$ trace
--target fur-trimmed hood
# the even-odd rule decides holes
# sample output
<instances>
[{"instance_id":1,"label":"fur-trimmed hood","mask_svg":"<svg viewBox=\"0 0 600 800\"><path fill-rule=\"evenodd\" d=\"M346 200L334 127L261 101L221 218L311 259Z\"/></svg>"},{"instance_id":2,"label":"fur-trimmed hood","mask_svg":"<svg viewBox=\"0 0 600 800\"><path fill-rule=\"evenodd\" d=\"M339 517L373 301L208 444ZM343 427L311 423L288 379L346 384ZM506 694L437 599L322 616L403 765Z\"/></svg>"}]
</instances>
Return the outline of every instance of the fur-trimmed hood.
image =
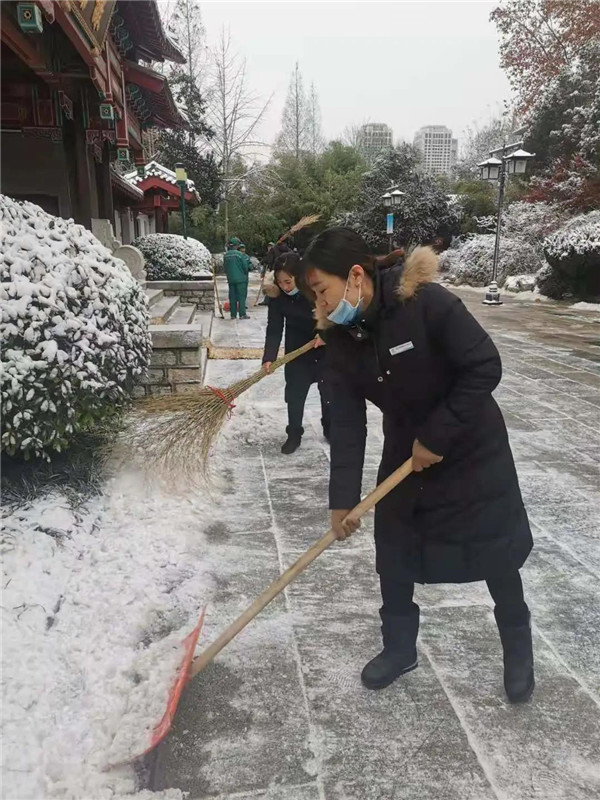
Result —
<instances>
[{"instance_id":1,"label":"fur-trimmed hood","mask_svg":"<svg viewBox=\"0 0 600 800\"><path fill-rule=\"evenodd\" d=\"M423 285L434 281L438 273L438 257L433 248L426 246L417 246L408 255L401 270L400 275L395 291L397 297L402 302L412 299ZM325 330L336 325L328 320L325 311L315 307L316 329Z\"/></svg>"}]
</instances>

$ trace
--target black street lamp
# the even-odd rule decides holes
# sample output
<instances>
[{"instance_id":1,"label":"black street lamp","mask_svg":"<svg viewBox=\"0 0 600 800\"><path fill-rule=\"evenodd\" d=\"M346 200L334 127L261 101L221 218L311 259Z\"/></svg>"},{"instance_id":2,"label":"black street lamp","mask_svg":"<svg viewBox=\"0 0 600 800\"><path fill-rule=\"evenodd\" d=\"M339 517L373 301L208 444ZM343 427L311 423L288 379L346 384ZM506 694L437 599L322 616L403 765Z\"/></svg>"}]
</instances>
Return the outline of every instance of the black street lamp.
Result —
<instances>
[{"instance_id":1,"label":"black street lamp","mask_svg":"<svg viewBox=\"0 0 600 800\"><path fill-rule=\"evenodd\" d=\"M388 191L380 197L383 203L383 204L386 209L394 209L401 205L405 193L396 188L392 187L392 191ZM392 210L387 216L387 228L386 228L389 239L388 252L392 252L393 245L394 214Z\"/></svg>"},{"instance_id":2,"label":"black street lamp","mask_svg":"<svg viewBox=\"0 0 600 800\"><path fill-rule=\"evenodd\" d=\"M481 179L491 181L498 181L498 204L496 232L492 272L492 277L483 303L487 305L501 305L502 301L497 283L497 271L499 256L501 221L507 175L524 175L527 168L527 163L534 155L521 149L522 141L498 148L490 153L490 158L478 164ZM500 158L496 158L495 154L499 154Z\"/></svg>"},{"instance_id":3,"label":"black street lamp","mask_svg":"<svg viewBox=\"0 0 600 800\"><path fill-rule=\"evenodd\" d=\"M182 220L183 237L187 240L186 210L185 207L185 193L187 186L187 173L183 163L179 162L175 164L176 182L180 189L180 201Z\"/></svg>"}]
</instances>

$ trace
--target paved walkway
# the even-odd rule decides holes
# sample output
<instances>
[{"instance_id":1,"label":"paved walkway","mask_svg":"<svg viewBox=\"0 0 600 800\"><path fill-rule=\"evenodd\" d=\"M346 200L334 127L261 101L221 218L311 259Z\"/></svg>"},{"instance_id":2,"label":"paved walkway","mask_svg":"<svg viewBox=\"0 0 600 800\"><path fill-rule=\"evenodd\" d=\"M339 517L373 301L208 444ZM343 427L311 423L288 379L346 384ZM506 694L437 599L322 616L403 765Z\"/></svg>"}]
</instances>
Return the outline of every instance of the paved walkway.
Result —
<instances>
[{"instance_id":1,"label":"paved walkway","mask_svg":"<svg viewBox=\"0 0 600 800\"><path fill-rule=\"evenodd\" d=\"M175 786L190 793L189 798L307 800L591 800L600 797L600 533L598 529L600 442L600 322L597 315L556 307L510 302L500 308L484 308L472 292L462 296L493 336L502 353L505 375L497 396L505 414L537 545L522 572L532 610L538 686L532 703L522 707L508 706L503 695L501 652L489 598L482 584L419 587L416 596L422 610L419 668L380 693L361 688L359 669L379 649L378 596L370 518L360 534L328 551L201 674L185 692L172 733L160 751L156 788ZM311 389L306 435L301 448L292 458L279 454L285 426L282 377L277 375L256 385L248 401L267 410L281 408L281 421L261 432L260 445L233 444L228 482L232 507L217 519L207 520L203 533L207 545L219 552L219 586L203 636L208 643L284 568L327 529L328 448L320 436L318 394ZM267 310L258 306L249 321L215 321L212 340L220 346L262 345ZM364 487L374 486L381 441L378 411L371 409ZM257 367L257 362L209 362L209 381L222 385Z\"/></svg>"}]
</instances>

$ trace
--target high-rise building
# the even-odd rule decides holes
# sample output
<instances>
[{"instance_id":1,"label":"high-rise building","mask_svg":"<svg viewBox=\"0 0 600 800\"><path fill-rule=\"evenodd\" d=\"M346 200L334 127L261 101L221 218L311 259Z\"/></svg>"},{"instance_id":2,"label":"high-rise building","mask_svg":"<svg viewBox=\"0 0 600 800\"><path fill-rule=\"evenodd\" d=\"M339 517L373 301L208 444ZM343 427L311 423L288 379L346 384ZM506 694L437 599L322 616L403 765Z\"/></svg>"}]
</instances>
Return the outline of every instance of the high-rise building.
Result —
<instances>
[{"instance_id":1,"label":"high-rise building","mask_svg":"<svg viewBox=\"0 0 600 800\"><path fill-rule=\"evenodd\" d=\"M381 123L369 123L362 126L360 132L360 150L368 161L373 160L380 152L393 146L393 134L392 130L387 124Z\"/></svg>"},{"instance_id":2,"label":"high-rise building","mask_svg":"<svg viewBox=\"0 0 600 800\"><path fill-rule=\"evenodd\" d=\"M419 129L414 138L414 144L422 153L424 170L432 175L450 174L457 161L458 149L458 140L452 137L452 132L448 127L441 126L426 126Z\"/></svg>"}]
</instances>

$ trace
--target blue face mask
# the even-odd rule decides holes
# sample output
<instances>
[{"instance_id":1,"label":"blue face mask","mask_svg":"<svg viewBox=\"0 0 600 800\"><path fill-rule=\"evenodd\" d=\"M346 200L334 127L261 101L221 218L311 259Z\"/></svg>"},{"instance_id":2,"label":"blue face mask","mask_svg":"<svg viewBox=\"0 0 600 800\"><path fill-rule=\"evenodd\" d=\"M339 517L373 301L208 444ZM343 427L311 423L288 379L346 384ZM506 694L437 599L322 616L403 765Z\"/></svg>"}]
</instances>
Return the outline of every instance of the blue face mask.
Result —
<instances>
[{"instance_id":1,"label":"blue face mask","mask_svg":"<svg viewBox=\"0 0 600 800\"><path fill-rule=\"evenodd\" d=\"M299 293L299 289L296 287L288 291L284 290L285 294L289 296L294 296Z\"/></svg>"},{"instance_id":2,"label":"blue face mask","mask_svg":"<svg viewBox=\"0 0 600 800\"><path fill-rule=\"evenodd\" d=\"M348 286L348 281L347 281L344 295L334 310L326 318L335 324L349 326L355 323L359 318L361 311L362 300L361 293L361 286L359 286L359 298L355 307L345 298Z\"/></svg>"}]
</instances>

